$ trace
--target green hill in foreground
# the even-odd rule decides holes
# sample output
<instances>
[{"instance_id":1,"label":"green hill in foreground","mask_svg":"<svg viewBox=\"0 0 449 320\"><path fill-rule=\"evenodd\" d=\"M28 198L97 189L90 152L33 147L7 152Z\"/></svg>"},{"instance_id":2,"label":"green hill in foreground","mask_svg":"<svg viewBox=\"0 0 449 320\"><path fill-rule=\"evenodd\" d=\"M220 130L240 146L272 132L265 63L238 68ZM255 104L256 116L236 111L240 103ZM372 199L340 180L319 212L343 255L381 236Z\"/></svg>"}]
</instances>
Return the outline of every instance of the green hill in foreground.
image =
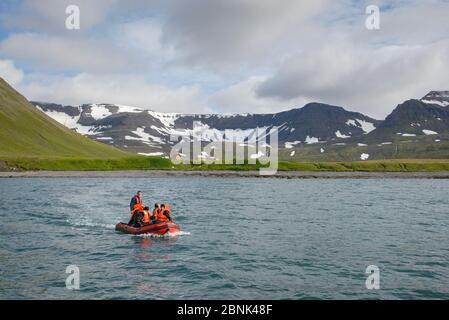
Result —
<instances>
[{"instance_id":1,"label":"green hill in foreground","mask_svg":"<svg viewBox=\"0 0 449 320\"><path fill-rule=\"evenodd\" d=\"M99 143L93 141L74 132L60 124L35 108L21 95L0 78L0 157L44 156L78 157L99 158L122 157L131 155L118 149Z\"/></svg>"},{"instance_id":2,"label":"green hill in foreground","mask_svg":"<svg viewBox=\"0 0 449 320\"><path fill-rule=\"evenodd\" d=\"M144 157L135 155L104 144L93 141L65 127L38 110L29 103L26 98L13 89L7 82L0 78L0 170L11 168L24 169L89 170L138 169L161 168L167 167L171 164L165 159Z\"/></svg>"}]
</instances>

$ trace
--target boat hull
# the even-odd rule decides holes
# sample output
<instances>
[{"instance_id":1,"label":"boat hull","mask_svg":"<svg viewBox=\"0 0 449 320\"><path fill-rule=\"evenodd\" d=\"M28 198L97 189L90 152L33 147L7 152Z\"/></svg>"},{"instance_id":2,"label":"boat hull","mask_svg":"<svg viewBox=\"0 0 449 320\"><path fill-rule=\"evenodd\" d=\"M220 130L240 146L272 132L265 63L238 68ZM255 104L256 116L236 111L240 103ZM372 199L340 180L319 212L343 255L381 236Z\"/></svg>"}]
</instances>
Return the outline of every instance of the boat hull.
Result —
<instances>
[{"instance_id":1,"label":"boat hull","mask_svg":"<svg viewBox=\"0 0 449 320\"><path fill-rule=\"evenodd\" d=\"M127 234L153 234L162 235L168 233L174 233L180 231L180 227L176 224L168 221L169 222L157 222L150 225L137 228L136 227L130 226L124 223L118 223L115 228L115 230L120 231Z\"/></svg>"}]
</instances>

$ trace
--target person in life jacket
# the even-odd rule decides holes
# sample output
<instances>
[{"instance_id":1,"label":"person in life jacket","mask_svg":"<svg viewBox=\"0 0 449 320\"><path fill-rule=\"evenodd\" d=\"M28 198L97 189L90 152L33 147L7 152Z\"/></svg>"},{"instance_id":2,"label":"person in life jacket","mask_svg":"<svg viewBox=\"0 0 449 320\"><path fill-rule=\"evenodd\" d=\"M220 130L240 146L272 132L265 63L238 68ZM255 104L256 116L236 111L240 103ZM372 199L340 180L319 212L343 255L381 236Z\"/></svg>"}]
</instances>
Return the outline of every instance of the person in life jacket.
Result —
<instances>
[{"instance_id":1,"label":"person in life jacket","mask_svg":"<svg viewBox=\"0 0 449 320\"><path fill-rule=\"evenodd\" d=\"M160 205L157 203L155 203L151 218L153 220L157 220L158 216L159 218L160 212Z\"/></svg>"},{"instance_id":2,"label":"person in life jacket","mask_svg":"<svg viewBox=\"0 0 449 320\"><path fill-rule=\"evenodd\" d=\"M149 211L149 207L144 207L143 210L143 216L141 220L141 222L143 225L147 225L151 224L151 216Z\"/></svg>"},{"instance_id":3,"label":"person in life jacket","mask_svg":"<svg viewBox=\"0 0 449 320\"><path fill-rule=\"evenodd\" d=\"M156 220L163 221L172 221L170 214L170 208L168 204L162 204L160 209L160 213L158 219Z\"/></svg>"},{"instance_id":4,"label":"person in life jacket","mask_svg":"<svg viewBox=\"0 0 449 320\"><path fill-rule=\"evenodd\" d=\"M130 207L131 215L132 215L128 225L139 226L143 217L144 213L144 208L142 202L142 192L138 191L132 198L130 202Z\"/></svg>"}]
</instances>

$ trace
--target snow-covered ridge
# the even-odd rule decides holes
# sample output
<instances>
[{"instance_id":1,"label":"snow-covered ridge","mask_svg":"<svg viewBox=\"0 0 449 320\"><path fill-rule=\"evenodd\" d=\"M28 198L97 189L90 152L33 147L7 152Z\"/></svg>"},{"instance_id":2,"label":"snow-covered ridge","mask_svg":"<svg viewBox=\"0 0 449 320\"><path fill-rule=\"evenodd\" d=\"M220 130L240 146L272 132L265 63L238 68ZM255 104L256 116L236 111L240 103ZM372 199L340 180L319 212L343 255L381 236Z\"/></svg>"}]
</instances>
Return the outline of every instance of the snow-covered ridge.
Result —
<instances>
[{"instance_id":1,"label":"snow-covered ridge","mask_svg":"<svg viewBox=\"0 0 449 320\"><path fill-rule=\"evenodd\" d=\"M432 91L420 100L422 101L422 102L427 104L431 104L438 105L444 107L445 107L449 106L449 91Z\"/></svg>"},{"instance_id":2,"label":"snow-covered ridge","mask_svg":"<svg viewBox=\"0 0 449 320\"><path fill-rule=\"evenodd\" d=\"M449 106L449 101L432 100L420 100L423 102L427 104L433 104L438 105L444 107Z\"/></svg>"}]
</instances>

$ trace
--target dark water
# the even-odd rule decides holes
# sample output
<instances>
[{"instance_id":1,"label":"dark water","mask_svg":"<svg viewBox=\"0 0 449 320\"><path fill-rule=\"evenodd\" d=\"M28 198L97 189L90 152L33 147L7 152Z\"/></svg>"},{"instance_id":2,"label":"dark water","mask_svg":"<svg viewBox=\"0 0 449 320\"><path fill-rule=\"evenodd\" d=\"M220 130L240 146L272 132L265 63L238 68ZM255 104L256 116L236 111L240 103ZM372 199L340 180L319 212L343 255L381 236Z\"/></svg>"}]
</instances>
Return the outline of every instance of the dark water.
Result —
<instances>
[{"instance_id":1,"label":"dark water","mask_svg":"<svg viewBox=\"0 0 449 320\"><path fill-rule=\"evenodd\" d=\"M369 298L416 299L449 298L449 181L437 180L293 180L230 178L155 178L151 179L36 178L32 179L0 179L0 241L0 299L68 298L81 299L137 298L142 299L240 299ZM128 200L136 189L143 189L145 202L166 201L171 203L178 222L185 233L172 238L158 238L124 235L114 231L114 223L128 219ZM80 291L67 290L65 286L67 265L78 265L81 275ZM380 290L366 290L366 266L375 264L380 268Z\"/></svg>"}]
</instances>

